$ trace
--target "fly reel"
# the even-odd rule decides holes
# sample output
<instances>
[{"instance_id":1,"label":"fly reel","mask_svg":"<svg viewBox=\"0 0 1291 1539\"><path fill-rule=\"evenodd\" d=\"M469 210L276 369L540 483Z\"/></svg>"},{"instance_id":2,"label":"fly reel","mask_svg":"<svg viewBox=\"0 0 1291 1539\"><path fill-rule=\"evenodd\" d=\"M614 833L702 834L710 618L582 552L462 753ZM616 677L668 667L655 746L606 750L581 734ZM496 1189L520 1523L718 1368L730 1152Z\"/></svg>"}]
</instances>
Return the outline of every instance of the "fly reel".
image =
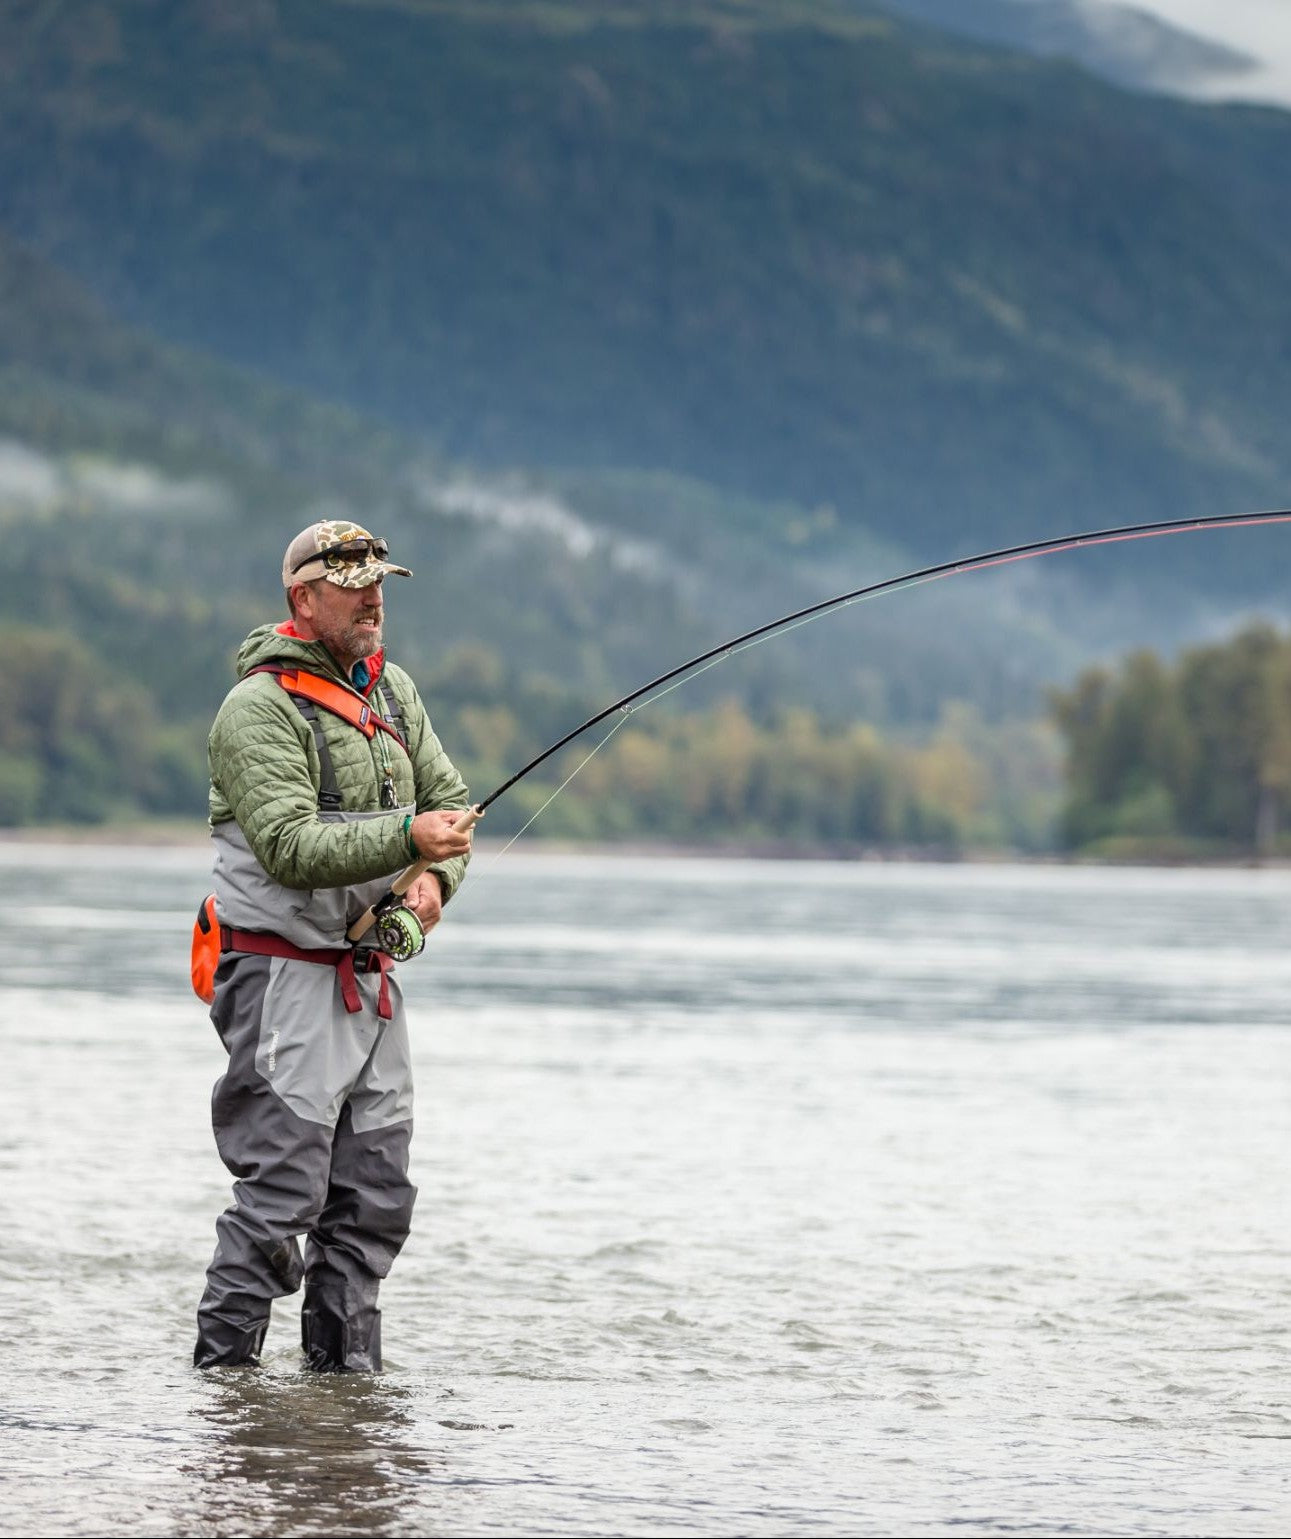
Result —
<instances>
[{"instance_id":1,"label":"fly reel","mask_svg":"<svg viewBox=\"0 0 1291 1539\"><path fill-rule=\"evenodd\" d=\"M375 919L376 947L397 962L407 961L416 956L425 948L425 936L420 920L406 905L399 903L378 912Z\"/></svg>"}]
</instances>

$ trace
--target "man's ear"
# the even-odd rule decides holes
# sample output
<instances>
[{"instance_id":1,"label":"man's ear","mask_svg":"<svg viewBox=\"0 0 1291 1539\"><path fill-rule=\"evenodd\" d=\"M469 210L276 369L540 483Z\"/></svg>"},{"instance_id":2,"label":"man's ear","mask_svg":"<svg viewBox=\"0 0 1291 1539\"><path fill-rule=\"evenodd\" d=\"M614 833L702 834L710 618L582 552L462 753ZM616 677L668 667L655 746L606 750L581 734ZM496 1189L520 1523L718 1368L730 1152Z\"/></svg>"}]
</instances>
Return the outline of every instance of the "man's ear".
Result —
<instances>
[{"instance_id":1,"label":"man's ear","mask_svg":"<svg viewBox=\"0 0 1291 1539\"><path fill-rule=\"evenodd\" d=\"M300 582L292 585L289 591L289 608L294 618L312 620L314 614L313 591L308 583Z\"/></svg>"}]
</instances>

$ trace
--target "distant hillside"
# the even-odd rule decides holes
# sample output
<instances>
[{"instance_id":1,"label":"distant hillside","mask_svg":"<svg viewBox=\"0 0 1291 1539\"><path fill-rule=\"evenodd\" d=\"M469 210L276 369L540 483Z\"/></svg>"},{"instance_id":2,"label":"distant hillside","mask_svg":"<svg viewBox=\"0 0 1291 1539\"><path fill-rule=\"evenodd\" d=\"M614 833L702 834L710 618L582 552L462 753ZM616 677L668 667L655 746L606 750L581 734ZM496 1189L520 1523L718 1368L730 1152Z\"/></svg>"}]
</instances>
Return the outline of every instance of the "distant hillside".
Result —
<instances>
[{"instance_id":1,"label":"distant hillside","mask_svg":"<svg viewBox=\"0 0 1291 1539\"><path fill-rule=\"evenodd\" d=\"M1287 292L1291 291L1291 118L1129 97L1075 71L954 42L857 7L704 0L689 5L338 0L242 0L221 5L125 0L53 7L17 0L0 10L0 227L85 286L116 320L394 425L452 461L688 476L753 502L834 507L844 529L866 530L928 558L1073 527L1284 502L1291 482ZM1274 545L1175 550L1152 565L1197 590L1257 594Z\"/></svg>"},{"instance_id":2,"label":"distant hillside","mask_svg":"<svg viewBox=\"0 0 1291 1539\"><path fill-rule=\"evenodd\" d=\"M7 586L0 617L93 634L105 654L146 686L166 716L205 722L229 683L231 650L248 627L282 612L276 566L288 535L322 512L345 512L387 533L417 572L416 584L391 595L400 651L419 672L438 672L451 651L487 652L490 699L546 690L556 730L652 673L783 610L813 602L842 585L893 574L912 561L907 552L842 525L832 509L756 500L663 472L518 470L501 476L435 455L415 438L168 344L113 319L75 283L11 242L0 241L0 328L0 529L21 582ZM722 690L770 701L782 692L820 707L900 721L935 716L941 699L975 697L993 713L1028 709L1044 681L1089 655L1057 629L1042 632L1023 606L1010 601L983 622L969 596L938 605L943 626L972 626L972 652L943 637L911 602L849 621L839 640L862 651L844 662L826 633L755 654L723 676ZM1015 663L1020 634L1033 639L1024 668Z\"/></svg>"},{"instance_id":3,"label":"distant hillside","mask_svg":"<svg viewBox=\"0 0 1291 1539\"><path fill-rule=\"evenodd\" d=\"M843 528L830 510L757 502L660 472L485 475L352 415L155 341L110 317L73 282L9 242L0 247L4 364L0 368L0 524L9 572L0 611L8 668L0 717L0 824L202 813L205 795L204 742L212 713L232 679L232 652L247 628L284 613L277 567L288 534L325 510L360 517L386 534L418 575L390 591L390 645L425 687L438 726L474 785L488 787L613 696L772 613L819 598L839 576L891 575L907 558ZM975 699L984 714L1019 718L1035 708L1044 679L1068 672L1078 653L1008 600L984 617L966 595L937 606L938 630L914 603L854 616L741 658L667 702L691 713L679 729L657 710L623 740L629 778L611 795L573 800L546 828L600 837L665 830L717 838L786 837L731 800L719 747L729 729L769 763L786 729L804 760L764 786L789 807L797 837L998 838L1047 839L1056 748L1029 726L1006 738L1020 758L966 801L952 790L971 736L975 766L1005 757L961 710L962 733L906 749L903 734L925 743L947 700ZM850 812L821 800L843 754L883 792ZM500 813L497 832L516 827L552 787L537 778ZM654 768L649 806L631 791L641 751ZM898 730L894 742L838 725L860 716ZM700 795L727 811L700 818ZM747 704L704 715L730 696Z\"/></svg>"}]
</instances>

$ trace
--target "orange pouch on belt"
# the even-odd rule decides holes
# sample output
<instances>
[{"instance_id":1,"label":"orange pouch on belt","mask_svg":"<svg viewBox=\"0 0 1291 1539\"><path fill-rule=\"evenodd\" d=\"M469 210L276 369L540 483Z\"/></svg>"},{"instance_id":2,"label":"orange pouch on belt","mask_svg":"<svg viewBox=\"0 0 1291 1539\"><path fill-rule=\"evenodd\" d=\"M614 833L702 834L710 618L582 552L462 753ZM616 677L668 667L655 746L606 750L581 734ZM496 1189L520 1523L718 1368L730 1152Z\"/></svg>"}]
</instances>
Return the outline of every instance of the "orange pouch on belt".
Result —
<instances>
[{"instance_id":1,"label":"orange pouch on belt","mask_svg":"<svg viewBox=\"0 0 1291 1539\"><path fill-rule=\"evenodd\" d=\"M215 895L211 894L206 897L199 908L193 931L191 955L191 978L194 991L205 1004L212 1004L214 997L214 978L220 955L220 929L215 917Z\"/></svg>"}]
</instances>

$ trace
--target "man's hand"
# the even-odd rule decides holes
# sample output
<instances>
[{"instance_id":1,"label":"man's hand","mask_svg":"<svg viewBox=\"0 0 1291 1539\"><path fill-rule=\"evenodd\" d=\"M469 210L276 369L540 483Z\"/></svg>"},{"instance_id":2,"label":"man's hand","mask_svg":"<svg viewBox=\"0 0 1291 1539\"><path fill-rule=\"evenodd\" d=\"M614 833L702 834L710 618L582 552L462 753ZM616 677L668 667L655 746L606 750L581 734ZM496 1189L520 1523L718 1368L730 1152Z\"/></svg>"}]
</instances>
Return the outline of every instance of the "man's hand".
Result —
<instances>
[{"instance_id":1,"label":"man's hand","mask_svg":"<svg viewBox=\"0 0 1291 1539\"><path fill-rule=\"evenodd\" d=\"M420 921L424 933L428 933L438 922L442 913L442 887L435 873L427 872L417 878L406 891L403 901L414 913Z\"/></svg>"},{"instance_id":2,"label":"man's hand","mask_svg":"<svg viewBox=\"0 0 1291 1539\"><path fill-rule=\"evenodd\" d=\"M418 814L413 820L410 830L412 841L422 859L432 862L440 862L467 854L471 849L472 830L461 832L454 831L453 825L466 809L429 811Z\"/></svg>"}]
</instances>

